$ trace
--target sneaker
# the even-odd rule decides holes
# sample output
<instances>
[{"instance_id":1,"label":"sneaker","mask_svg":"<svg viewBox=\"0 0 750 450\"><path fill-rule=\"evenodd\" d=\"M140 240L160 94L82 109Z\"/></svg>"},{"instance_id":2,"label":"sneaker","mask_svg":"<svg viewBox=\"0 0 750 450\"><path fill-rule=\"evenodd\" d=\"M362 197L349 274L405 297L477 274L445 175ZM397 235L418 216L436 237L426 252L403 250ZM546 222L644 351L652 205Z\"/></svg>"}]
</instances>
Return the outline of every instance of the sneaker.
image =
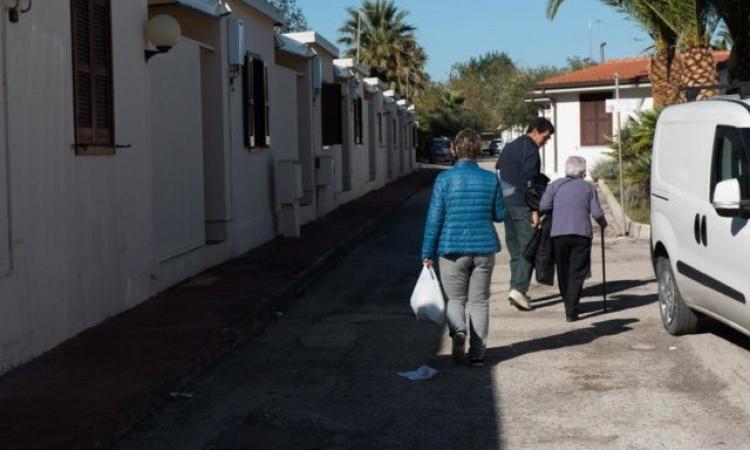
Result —
<instances>
[{"instance_id":1,"label":"sneaker","mask_svg":"<svg viewBox=\"0 0 750 450\"><path fill-rule=\"evenodd\" d=\"M578 314L574 314L572 315L566 315L566 321L569 322L574 322L578 320L579 320L579 318Z\"/></svg>"},{"instance_id":2,"label":"sneaker","mask_svg":"<svg viewBox=\"0 0 750 450\"><path fill-rule=\"evenodd\" d=\"M466 335L462 332L456 332L452 338L452 356L454 363L460 365L465 364L465 341Z\"/></svg>"},{"instance_id":3,"label":"sneaker","mask_svg":"<svg viewBox=\"0 0 750 450\"><path fill-rule=\"evenodd\" d=\"M521 311L531 311L532 307L529 301L529 297L525 294L515 289L511 289L509 293L509 300L510 304L516 308Z\"/></svg>"}]
</instances>

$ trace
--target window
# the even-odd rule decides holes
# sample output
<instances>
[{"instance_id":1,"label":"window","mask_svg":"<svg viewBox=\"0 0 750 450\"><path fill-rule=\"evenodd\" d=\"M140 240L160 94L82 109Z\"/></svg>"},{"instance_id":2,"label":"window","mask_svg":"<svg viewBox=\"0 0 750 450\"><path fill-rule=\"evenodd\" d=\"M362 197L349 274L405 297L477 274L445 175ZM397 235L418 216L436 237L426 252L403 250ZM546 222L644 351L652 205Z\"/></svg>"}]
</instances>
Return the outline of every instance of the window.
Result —
<instances>
[{"instance_id":1,"label":"window","mask_svg":"<svg viewBox=\"0 0 750 450\"><path fill-rule=\"evenodd\" d=\"M722 181L730 179L737 179L740 184L741 194L743 199L750 199L750 164L748 161L748 148L747 144L750 137L750 129L739 129L731 127L719 126L717 128L714 146L713 162L711 186L711 200L713 200L713 192L716 184Z\"/></svg>"},{"instance_id":2,"label":"window","mask_svg":"<svg viewBox=\"0 0 750 450\"><path fill-rule=\"evenodd\" d=\"M377 117L378 123L378 141L381 146L383 143L383 113L378 113Z\"/></svg>"},{"instance_id":3,"label":"window","mask_svg":"<svg viewBox=\"0 0 750 450\"><path fill-rule=\"evenodd\" d=\"M339 145L343 143L342 132L342 102L341 89L339 85L334 83L324 83L322 89L321 97L322 117L322 145L326 146Z\"/></svg>"},{"instance_id":4,"label":"window","mask_svg":"<svg viewBox=\"0 0 750 450\"><path fill-rule=\"evenodd\" d=\"M606 145L607 143L605 136L611 136L612 132L612 114L605 111L605 100L611 98L611 94L581 94L580 99L581 141L581 146L593 146Z\"/></svg>"},{"instance_id":5,"label":"window","mask_svg":"<svg viewBox=\"0 0 750 450\"><path fill-rule=\"evenodd\" d=\"M112 65L110 0L71 0L71 17L74 93L74 114L76 154L114 154L113 94L112 89Z\"/></svg>"},{"instance_id":6,"label":"window","mask_svg":"<svg viewBox=\"0 0 750 450\"><path fill-rule=\"evenodd\" d=\"M266 64L259 58L251 56L248 52L245 57L242 73L242 82L244 145L248 148L268 147L271 143L270 128L270 105L268 91L268 69Z\"/></svg>"},{"instance_id":7,"label":"window","mask_svg":"<svg viewBox=\"0 0 750 450\"><path fill-rule=\"evenodd\" d=\"M363 100L361 97L357 97L354 101L354 132L355 144L364 144L363 133Z\"/></svg>"}]
</instances>

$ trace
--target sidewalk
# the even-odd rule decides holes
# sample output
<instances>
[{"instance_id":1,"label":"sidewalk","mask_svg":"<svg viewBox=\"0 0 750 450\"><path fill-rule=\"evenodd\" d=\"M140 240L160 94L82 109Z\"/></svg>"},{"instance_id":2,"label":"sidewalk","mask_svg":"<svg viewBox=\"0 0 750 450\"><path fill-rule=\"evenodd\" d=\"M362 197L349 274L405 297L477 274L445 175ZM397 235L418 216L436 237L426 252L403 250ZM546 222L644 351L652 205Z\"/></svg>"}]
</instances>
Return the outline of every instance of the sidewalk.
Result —
<instances>
[{"instance_id":1,"label":"sidewalk","mask_svg":"<svg viewBox=\"0 0 750 450\"><path fill-rule=\"evenodd\" d=\"M336 209L326 217L303 227L301 239L276 239L238 258L211 269L141 304L81 333L31 362L11 371L0 378L0 448L5 450L26 449L79 449L104 448L153 407L163 402L218 358L242 342L245 336L259 330L272 314L287 302L319 273L337 261L361 237L407 198L431 184L438 170L422 169Z\"/></svg>"}]
</instances>

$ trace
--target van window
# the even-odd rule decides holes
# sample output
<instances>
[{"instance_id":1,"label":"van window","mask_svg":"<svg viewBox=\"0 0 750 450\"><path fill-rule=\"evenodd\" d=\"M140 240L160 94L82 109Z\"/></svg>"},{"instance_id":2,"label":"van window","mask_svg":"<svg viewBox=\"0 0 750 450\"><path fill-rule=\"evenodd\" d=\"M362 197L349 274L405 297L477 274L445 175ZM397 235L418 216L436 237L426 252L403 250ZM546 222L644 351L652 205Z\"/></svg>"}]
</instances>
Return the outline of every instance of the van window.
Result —
<instances>
[{"instance_id":1,"label":"van window","mask_svg":"<svg viewBox=\"0 0 750 450\"><path fill-rule=\"evenodd\" d=\"M741 129L723 126L718 126L716 132L714 148L711 190L711 199L713 202L713 192L716 185L721 181L737 178L740 184L742 199L750 199L750 164L748 161L748 147L747 143L750 143L750 129Z\"/></svg>"}]
</instances>

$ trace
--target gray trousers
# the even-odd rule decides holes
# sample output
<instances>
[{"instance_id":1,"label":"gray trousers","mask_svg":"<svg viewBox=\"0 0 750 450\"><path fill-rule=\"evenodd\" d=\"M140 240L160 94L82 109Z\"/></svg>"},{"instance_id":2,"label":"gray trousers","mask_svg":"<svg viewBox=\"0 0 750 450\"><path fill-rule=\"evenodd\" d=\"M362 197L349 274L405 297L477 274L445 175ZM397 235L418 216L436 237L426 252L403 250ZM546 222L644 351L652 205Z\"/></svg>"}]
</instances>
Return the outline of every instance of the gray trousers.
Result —
<instances>
[{"instance_id":1,"label":"gray trousers","mask_svg":"<svg viewBox=\"0 0 750 450\"><path fill-rule=\"evenodd\" d=\"M466 334L466 311L468 310L470 329L470 344L469 357L473 359L483 359L486 347L489 323L489 311L490 283L495 261L495 254L488 255L448 255L440 257L439 266L442 285L448 298L447 317L451 336L459 332Z\"/></svg>"}]
</instances>

